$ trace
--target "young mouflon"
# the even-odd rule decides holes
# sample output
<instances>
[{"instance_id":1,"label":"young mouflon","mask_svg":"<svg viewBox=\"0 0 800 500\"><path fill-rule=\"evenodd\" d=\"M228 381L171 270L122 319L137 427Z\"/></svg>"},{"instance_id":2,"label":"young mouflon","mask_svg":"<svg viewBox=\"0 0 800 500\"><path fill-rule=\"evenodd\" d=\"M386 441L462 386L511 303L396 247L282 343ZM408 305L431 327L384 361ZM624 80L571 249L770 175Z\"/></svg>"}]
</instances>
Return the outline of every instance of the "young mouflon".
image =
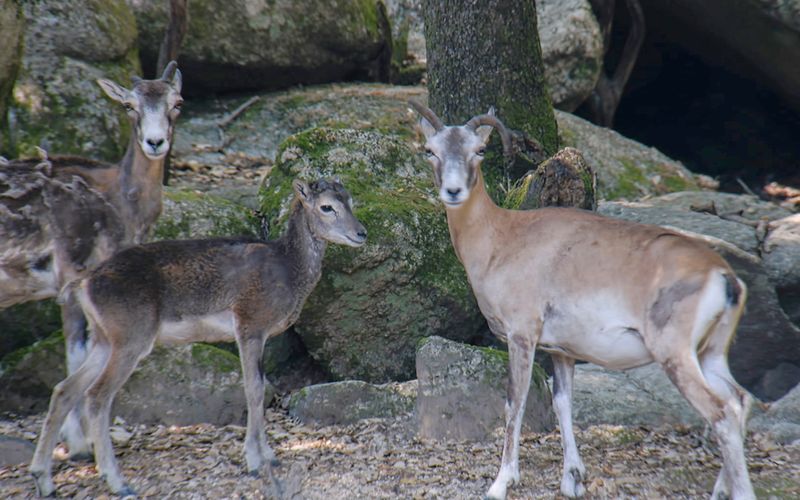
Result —
<instances>
[{"instance_id":1,"label":"young mouflon","mask_svg":"<svg viewBox=\"0 0 800 500\"><path fill-rule=\"evenodd\" d=\"M503 209L494 204L486 192L480 166L491 131L497 128L508 156L511 149L511 135L500 120L491 113L474 117L462 126L447 126L428 108L413 101L409 104L422 116L420 125L426 139L425 146L446 215L455 251L464 266L480 309L493 333L507 342L510 362L505 438L500 470L486 497L504 499L509 485L519 481L519 447L520 429L530 382L535 348L550 352L554 366L553 403L560 426L564 456L561 491L567 497L583 496L585 469L578 452L572 428L571 403L575 359L614 369L625 369L656 362L695 409L707 420L717 437L724 462L715 485L712 498L755 499L747 468L743 445L746 418L753 398L732 378L726 355L745 303L747 289L726 261L702 242L664 228L604 217L589 211L567 208L544 208L527 211Z\"/></svg>"},{"instance_id":2,"label":"young mouflon","mask_svg":"<svg viewBox=\"0 0 800 500\"><path fill-rule=\"evenodd\" d=\"M294 180L294 196L285 233L277 240L265 241L248 238L225 238L158 242L127 248L102 264L86 278L69 285L67 292L75 294L88 320L95 339L84 364L55 387L30 470L41 495L54 493L51 471L51 455L57 440L57 431L66 415L81 398L85 396L85 412L98 469L114 493L122 495L134 494L118 470L109 436L109 414L114 396L129 377L139 361L149 353L155 343L174 344L200 341L205 342L236 341L241 359L248 410L244 452L249 473L257 473L265 463L269 466L277 458L266 440L263 403L264 381L260 364L266 339L283 332L296 321L306 299L321 278L322 262L328 241L358 248L366 242L366 230L353 214L351 197L338 181L322 180L310 183Z\"/></svg>"}]
</instances>

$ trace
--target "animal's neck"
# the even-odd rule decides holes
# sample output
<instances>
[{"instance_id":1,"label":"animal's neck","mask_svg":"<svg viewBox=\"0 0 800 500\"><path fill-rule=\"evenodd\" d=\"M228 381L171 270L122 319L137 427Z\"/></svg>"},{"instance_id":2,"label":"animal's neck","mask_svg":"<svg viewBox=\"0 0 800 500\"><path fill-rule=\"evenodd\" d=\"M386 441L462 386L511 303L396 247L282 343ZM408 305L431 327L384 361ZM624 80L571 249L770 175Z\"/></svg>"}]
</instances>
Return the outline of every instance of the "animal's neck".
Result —
<instances>
[{"instance_id":1,"label":"animal's neck","mask_svg":"<svg viewBox=\"0 0 800 500\"><path fill-rule=\"evenodd\" d=\"M481 267L481 263L490 259L492 250L493 230L496 219L495 212L500 211L488 194L486 190L482 173L478 170L476 182L470 193L469 197L461 206L454 208L446 208L448 225L453 245L457 255L472 280L475 270Z\"/></svg>"},{"instance_id":2,"label":"animal's neck","mask_svg":"<svg viewBox=\"0 0 800 500\"><path fill-rule=\"evenodd\" d=\"M322 262L327 244L326 241L316 236L310 226L305 209L299 201L294 201L286 231L282 237L282 244L287 256L292 263L292 273L298 288L302 293L303 299L309 294L321 277Z\"/></svg>"},{"instance_id":3,"label":"animal's neck","mask_svg":"<svg viewBox=\"0 0 800 500\"><path fill-rule=\"evenodd\" d=\"M132 134L127 150L119 165L119 179L118 202L126 223L126 239L133 243L140 243L144 241L150 228L154 223L161 211L163 168L164 170L164 159L152 160L146 156L139 145L136 135Z\"/></svg>"}]
</instances>

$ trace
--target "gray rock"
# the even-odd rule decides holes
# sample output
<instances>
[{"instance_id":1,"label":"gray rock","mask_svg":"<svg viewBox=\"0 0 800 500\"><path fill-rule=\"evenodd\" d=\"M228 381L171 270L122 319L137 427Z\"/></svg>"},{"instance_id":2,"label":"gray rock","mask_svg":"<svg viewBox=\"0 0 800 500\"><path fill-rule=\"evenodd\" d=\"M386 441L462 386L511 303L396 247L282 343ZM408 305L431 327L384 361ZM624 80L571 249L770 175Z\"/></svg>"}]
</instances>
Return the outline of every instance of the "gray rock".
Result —
<instances>
[{"instance_id":1,"label":"gray rock","mask_svg":"<svg viewBox=\"0 0 800 500\"><path fill-rule=\"evenodd\" d=\"M799 384L779 400L772 403L766 412L761 412L752 416L748 425L749 429L767 433L778 443L787 444L797 442L800 438L800 386Z\"/></svg>"},{"instance_id":2,"label":"gray rock","mask_svg":"<svg viewBox=\"0 0 800 500\"><path fill-rule=\"evenodd\" d=\"M560 143L562 147L574 147L582 152L587 163L597 175L597 198L606 200L623 199L633 200L651 194L661 194L678 191L695 190L699 188L692 173L679 162L671 159L654 148L648 147L625 137L610 129L597 126L576 116L557 110L555 114L558 123Z\"/></svg>"},{"instance_id":3,"label":"gray rock","mask_svg":"<svg viewBox=\"0 0 800 500\"><path fill-rule=\"evenodd\" d=\"M750 252L758 252L758 247L753 228L746 225L720 219L710 215L652 206L647 202L634 203L614 202L600 203L598 211L604 215L645 223L668 226L705 241L725 258L748 287L748 297L745 311L740 321L735 340L731 347L729 358L732 372L739 382L759 397L770 400L782 394L765 394L759 382L763 376L781 362L796 363L800 356L800 329L793 324L781 307L774 285L760 259ZM787 379L786 385L796 383L794 379Z\"/></svg>"},{"instance_id":4,"label":"gray rock","mask_svg":"<svg viewBox=\"0 0 800 500\"><path fill-rule=\"evenodd\" d=\"M723 219L713 215L674 208L647 200L639 202L599 202L598 212L603 215L642 223L673 227L715 237L733 244L748 253L756 255L760 246L754 228L750 226L736 222Z\"/></svg>"},{"instance_id":5,"label":"gray rock","mask_svg":"<svg viewBox=\"0 0 800 500\"><path fill-rule=\"evenodd\" d=\"M693 207L699 208L713 205L719 215L726 215L735 214L752 221L768 220L772 221L789 216L792 212L774 203L762 201L753 195L737 194L712 191L681 191L650 198L645 201L652 206L691 211Z\"/></svg>"},{"instance_id":6,"label":"gray rock","mask_svg":"<svg viewBox=\"0 0 800 500\"><path fill-rule=\"evenodd\" d=\"M300 83L306 84L335 81L358 74L365 75L373 71L391 40L385 37L382 11L374 1L345 0L264 1L260 0L192 0L189 10L188 30L180 50L181 68L187 81L187 92L248 90L281 88ZM139 49L146 67L154 67L168 16L168 3L160 0L128 0L134 10L140 31Z\"/></svg>"},{"instance_id":7,"label":"gray rock","mask_svg":"<svg viewBox=\"0 0 800 500\"><path fill-rule=\"evenodd\" d=\"M419 436L427 439L482 440L488 438L495 431L505 425L505 406L508 375L508 354L502 351L460 344L438 337L431 337L420 343L416 360L418 381L417 416ZM535 364L522 427L533 432L544 432L554 429L551 394L546 382L546 376L542 368Z\"/></svg>"},{"instance_id":8,"label":"gray rock","mask_svg":"<svg viewBox=\"0 0 800 500\"><path fill-rule=\"evenodd\" d=\"M112 415L117 415L132 423L158 423L166 425L182 425L205 422L221 425L242 424L247 411L238 357L224 350L205 344L194 344L175 348L157 348L141 362L134 373L116 396ZM0 386L7 388L0 392L0 411L27 413L46 411L53 387L66 376L63 337L58 333L44 340L5 357L0 368ZM274 391L268 383L265 392L266 405L274 397Z\"/></svg>"},{"instance_id":9,"label":"gray rock","mask_svg":"<svg viewBox=\"0 0 800 500\"><path fill-rule=\"evenodd\" d=\"M130 423L138 423L172 425L187 425L199 423L209 423L217 425L245 424L247 408L239 359L234 354L206 344L194 344L175 348L157 347L140 365L115 398L111 415L120 416ZM274 389L267 382L265 390L265 405L269 404L274 396Z\"/></svg>"},{"instance_id":10,"label":"gray rock","mask_svg":"<svg viewBox=\"0 0 800 500\"><path fill-rule=\"evenodd\" d=\"M7 103L16 78L21 61L24 27L24 18L22 14L21 3L15 2L3 2L0 6L0 47L4 47L0 54L0 153L7 153L7 136L9 132L7 120Z\"/></svg>"},{"instance_id":11,"label":"gray rock","mask_svg":"<svg viewBox=\"0 0 800 500\"><path fill-rule=\"evenodd\" d=\"M536 0L538 28L546 79L553 104L557 108L566 111L573 111L590 95L598 80L603 63L603 41L599 26L588 0Z\"/></svg>"},{"instance_id":12,"label":"gray rock","mask_svg":"<svg viewBox=\"0 0 800 500\"><path fill-rule=\"evenodd\" d=\"M786 394L800 381L800 366L786 362L782 362L765 373L760 380L755 392L763 396L765 399L774 401Z\"/></svg>"},{"instance_id":13,"label":"gray rock","mask_svg":"<svg viewBox=\"0 0 800 500\"><path fill-rule=\"evenodd\" d=\"M800 214L795 214L769 223L767 236L764 241L761 255L765 266L768 271L773 282L779 287L800 295L800 244ZM795 311L795 315L800 315L800 311Z\"/></svg>"},{"instance_id":14,"label":"gray rock","mask_svg":"<svg viewBox=\"0 0 800 500\"><path fill-rule=\"evenodd\" d=\"M581 364L576 366L573 393L573 416L575 424L582 427L599 424L622 425L644 425L649 426L678 425L701 426L705 423L698 413L685 399L667 377L657 364L653 363L645 366L624 371L611 371L592 364Z\"/></svg>"},{"instance_id":15,"label":"gray rock","mask_svg":"<svg viewBox=\"0 0 800 500\"><path fill-rule=\"evenodd\" d=\"M305 423L312 423L320 425L348 425L367 418L391 418L409 415L413 412L417 393L417 381L376 385L361 381L349 380L345 381L308 386L294 393L289 399L288 408L289 414Z\"/></svg>"},{"instance_id":16,"label":"gray rock","mask_svg":"<svg viewBox=\"0 0 800 500\"><path fill-rule=\"evenodd\" d=\"M0 435L0 467L12 466L22 464L28 464L32 459L35 448L34 444L27 440L8 436Z\"/></svg>"},{"instance_id":17,"label":"gray rock","mask_svg":"<svg viewBox=\"0 0 800 500\"><path fill-rule=\"evenodd\" d=\"M329 244L324 262L322 279L308 299L294 330L299 334L312 357L337 379L357 379L376 383L414 378L415 346L420 339L434 334L465 341L478 334L483 324L462 266L453 252L443 209L437 201L428 166L406 137L369 130L313 128L290 137L281 146L276 163L261 190L262 212L269 219L273 237L280 233L288 205L293 196L291 181L298 175L309 179L337 175L354 198L355 214L368 230L367 244L357 249Z\"/></svg>"},{"instance_id":18,"label":"gray rock","mask_svg":"<svg viewBox=\"0 0 800 500\"><path fill-rule=\"evenodd\" d=\"M108 160L117 160L122 156L129 137L130 123L122 107L108 99L95 82L97 78L108 78L127 86L132 76L140 73L136 47L136 24L132 13L123 0L91 0L67 4L59 0L22 2L27 21L22 66L16 82L10 107L11 134L9 147L16 156L35 156L35 146L39 146L54 154L78 154Z\"/></svg>"}]
</instances>

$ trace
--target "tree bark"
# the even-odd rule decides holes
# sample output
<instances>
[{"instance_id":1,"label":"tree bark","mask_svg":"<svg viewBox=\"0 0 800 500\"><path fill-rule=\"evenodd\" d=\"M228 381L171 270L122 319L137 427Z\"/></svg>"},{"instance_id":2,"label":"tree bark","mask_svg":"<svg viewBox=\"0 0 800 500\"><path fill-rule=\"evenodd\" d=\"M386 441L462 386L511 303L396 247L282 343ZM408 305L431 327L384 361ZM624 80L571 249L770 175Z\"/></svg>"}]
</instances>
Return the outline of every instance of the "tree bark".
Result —
<instances>
[{"instance_id":1,"label":"tree bark","mask_svg":"<svg viewBox=\"0 0 800 500\"><path fill-rule=\"evenodd\" d=\"M534 0L426 0L423 6L428 62L429 107L447 124L462 124L472 116L486 112L492 106L496 107L498 117L510 128L523 134L514 142L518 153L511 168L505 172L506 182L519 178L535 167L537 163L558 150L557 126L546 86ZM487 155L484 168L488 181L491 168L504 171L501 155Z\"/></svg>"}]
</instances>

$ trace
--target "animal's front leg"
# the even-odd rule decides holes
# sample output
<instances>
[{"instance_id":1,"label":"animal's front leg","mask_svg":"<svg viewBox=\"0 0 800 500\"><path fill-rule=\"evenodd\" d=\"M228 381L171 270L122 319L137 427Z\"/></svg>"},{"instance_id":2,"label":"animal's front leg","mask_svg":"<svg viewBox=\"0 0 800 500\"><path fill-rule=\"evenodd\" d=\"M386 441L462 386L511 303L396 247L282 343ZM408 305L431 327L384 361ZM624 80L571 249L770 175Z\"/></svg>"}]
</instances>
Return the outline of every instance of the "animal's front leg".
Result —
<instances>
[{"instance_id":1,"label":"animal's front leg","mask_svg":"<svg viewBox=\"0 0 800 500\"><path fill-rule=\"evenodd\" d=\"M260 334L248 336L245 331L238 336L238 341L243 372L245 393L248 407L247 426L244 449L248 472L252 475L258 475L261 468L265 461L271 465L277 465L277 458L266 440L264 413L264 378L261 365L263 351L266 335Z\"/></svg>"},{"instance_id":2,"label":"animal's front leg","mask_svg":"<svg viewBox=\"0 0 800 500\"><path fill-rule=\"evenodd\" d=\"M504 446L501 466L497 477L487 494L487 498L496 499L505 499L508 485L519 482L519 443L522 420L531 379L535 347L535 337L518 333L509 335L509 375L506 408L506 424Z\"/></svg>"},{"instance_id":3,"label":"animal's front leg","mask_svg":"<svg viewBox=\"0 0 800 500\"><path fill-rule=\"evenodd\" d=\"M583 496L585 490L582 481L585 476L585 468L578 451L574 435L572 417L572 403L574 367L575 360L558 354L551 354L554 366L553 402L559 423L561 433L562 445L564 456L561 490L562 494L571 498Z\"/></svg>"}]
</instances>

